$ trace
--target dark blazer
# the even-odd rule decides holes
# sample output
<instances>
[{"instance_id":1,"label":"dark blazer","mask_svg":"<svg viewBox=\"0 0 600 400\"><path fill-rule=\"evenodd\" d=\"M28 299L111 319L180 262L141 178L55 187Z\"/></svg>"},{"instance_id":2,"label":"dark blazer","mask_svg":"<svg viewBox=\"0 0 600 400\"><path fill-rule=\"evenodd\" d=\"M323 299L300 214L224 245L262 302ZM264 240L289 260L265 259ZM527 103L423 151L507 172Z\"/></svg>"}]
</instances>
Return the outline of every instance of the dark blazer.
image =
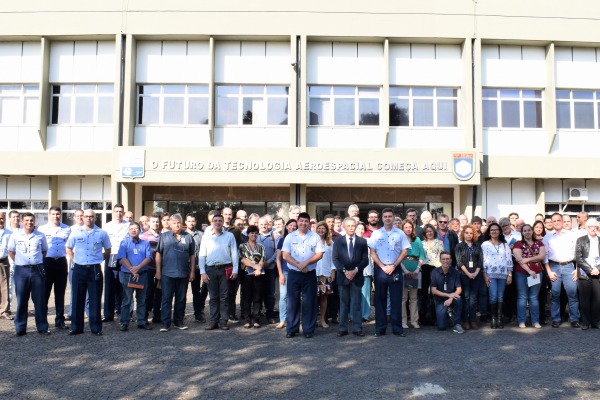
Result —
<instances>
[{"instance_id":1,"label":"dark blazer","mask_svg":"<svg viewBox=\"0 0 600 400\"><path fill-rule=\"evenodd\" d=\"M342 235L335 240L332 247L332 261L337 270L337 275L336 279L339 284L348 284L349 282L345 276L343 269L352 270L358 267L358 272L353 281L352 282L358 286L362 286L364 282L363 270L369 264L368 255L369 250L366 239L359 237L355 235L354 251L352 260L349 259L346 235Z\"/></svg>"},{"instance_id":2,"label":"dark blazer","mask_svg":"<svg viewBox=\"0 0 600 400\"><path fill-rule=\"evenodd\" d=\"M590 246L590 241L588 235L586 235L578 238L576 242L576 252L575 250L578 275L578 279L588 280L591 276L592 267L586 260L589 254ZM585 271L586 275L581 275L581 270ZM599 242L599 252L600 250L600 240Z\"/></svg>"}]
</instances>

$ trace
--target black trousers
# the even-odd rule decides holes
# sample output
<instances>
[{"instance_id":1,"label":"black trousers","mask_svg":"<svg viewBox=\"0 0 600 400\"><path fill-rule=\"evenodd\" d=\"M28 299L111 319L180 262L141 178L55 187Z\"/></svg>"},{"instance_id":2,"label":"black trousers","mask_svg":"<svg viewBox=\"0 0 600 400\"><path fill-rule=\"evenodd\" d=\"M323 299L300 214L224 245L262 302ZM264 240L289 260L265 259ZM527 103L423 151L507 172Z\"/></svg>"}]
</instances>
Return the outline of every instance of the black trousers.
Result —
<instances>
[{"instance_id":1,"label":"black trousers","mask_svg":"<svg viewBox=\"0 0 600 400\"><path fill-rule=\"evenodd\" d=\"M229 301L229 288L228 281L226 278L225 267L216 268L207 266L206 271L209 279L208 290L210 297L209 301L210 309L210 321L214 323L219 323L226 324L228 319Z\"/></svg>"},{"instance_id":2,"label":"black trousers","mask_svg":"<svg viewBox=\"0 0 600 400\"><path fill-rule=\"evenodd\" d=\"M244 315L248 323L253 322L258 324L260 319L259 314L264 295L264 288L266 280L266 275L260 275L258 276L245 274L239 278L241 278L242 292L243 296L241 302L242 315Z\"/></svg>"},{"instance_id":3,"label":"black trousers","mask_svg":"<svg viewBox=\"0 0 600 400\"><path fill-rule=\"evenodd\" d=\"M68 278L68 265L66 257L53 258L51 257L45 257L43 261L45 273L45 289L46 311L51 294L52 289L54 286L54 298L56 311L55 326L64 323L65 319L64 311L65 307L65 295Z\"/></svg>"},{"instance_id":4,"label":"black trousers","mask_svg":"<svg viewBox=\"0 0 600 400\"><path fill-rule=\"evenodd\" d=\"M202 282L201 277L200 269L196 267L195 273L195 277L191 284L191 288L193 303L194 317L198 318L203 315L208 294L208 287L206 283Z\"/></svg>"},{"instance_id":5,"label":"black trousers","mask_svg":"<svg viewBox=\"0 0 600 400\"><path fill-rule=\"evenodd\" d=\"M594 279L584 280L582 279L578 280L579 308L580 308L582 325L586 326L591 324L598 325L600 322L600 280L596 278Z\"/></svg>"},{"instance_id":6,"label":"black trousers","mask_svg":"<svg viewBox=\"0 0 600 400\"><path fill-rule=\"evenodd\" d=\"M237 279L227 281L228 287L228 305L229 315L236 317L236 299L238 291L240 287L240 277L236 278ZM242 311L242 318L245 317ZM244 273L244 272L240 270L240 273ZM242 290L242 296L243 294L243 288ZM228 316L225 316L226 320ZM212 299L212 293L211 296Z\"/></svg>"}]
</instances>

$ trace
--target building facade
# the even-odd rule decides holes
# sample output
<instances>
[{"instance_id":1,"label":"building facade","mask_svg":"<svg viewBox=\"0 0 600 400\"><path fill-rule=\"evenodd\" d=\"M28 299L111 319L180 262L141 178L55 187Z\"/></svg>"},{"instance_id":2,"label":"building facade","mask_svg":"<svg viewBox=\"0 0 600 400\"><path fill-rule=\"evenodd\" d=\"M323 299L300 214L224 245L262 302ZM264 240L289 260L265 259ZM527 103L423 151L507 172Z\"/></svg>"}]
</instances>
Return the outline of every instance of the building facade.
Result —
<instances>
[{"instance_id":1,"label":"building facade","mask_svg":"<svg viewBox=\"0 0 600 400\"><path fill-rule=\"evenodd\" d=\"M43 223L49 206L59 204L68 219L75 208L94 208L99 214L99 224L110 219L111 204L121 202L138 216L156 211L204 213L224 206L262 213L285 214L290 204L299 204L319 217L332 211L343 215L351 202L362 209L392 207L400 213L410 207L457 215L505 215L514 210L530 221L536 213L587 211L600 216L600 171L596 156L600 132L600 28L600 5L590 0L573 4L556 1L492 1L350 2L334 1L285 5L275 1L215 3L184 1L168 7L158 1L61 2L57 4L38 1L2 5L0 20L0 210L31 210Z\"/></svg>"}]
</instances>

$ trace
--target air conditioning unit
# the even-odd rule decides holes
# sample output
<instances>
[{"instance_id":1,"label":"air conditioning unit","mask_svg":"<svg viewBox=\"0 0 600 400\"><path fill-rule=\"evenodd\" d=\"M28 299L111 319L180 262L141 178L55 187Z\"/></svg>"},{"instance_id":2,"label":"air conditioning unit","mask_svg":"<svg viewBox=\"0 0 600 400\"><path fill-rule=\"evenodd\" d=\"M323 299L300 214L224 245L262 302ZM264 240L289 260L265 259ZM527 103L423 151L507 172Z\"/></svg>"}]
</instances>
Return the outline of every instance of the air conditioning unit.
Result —
<instances>
[{"instance_id":1,"label":"air conditioning unit","mask_svg":"<svg viewBox=\"0 0 600 400\"><path fill-rule=\"evenodd\" d=\"M569 201L587 201L588 199L588 189L584 188L569 188Z\"/></svg>"}]
</instances>

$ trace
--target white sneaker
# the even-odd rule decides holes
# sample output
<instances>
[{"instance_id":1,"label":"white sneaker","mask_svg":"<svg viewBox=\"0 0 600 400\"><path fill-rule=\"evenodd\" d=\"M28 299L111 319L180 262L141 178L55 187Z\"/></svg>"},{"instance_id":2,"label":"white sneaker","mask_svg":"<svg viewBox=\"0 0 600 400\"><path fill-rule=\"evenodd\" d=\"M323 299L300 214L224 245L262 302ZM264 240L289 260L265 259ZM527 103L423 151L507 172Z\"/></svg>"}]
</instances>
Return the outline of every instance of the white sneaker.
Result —
<instances>
[{"instance_id":1,"label":"white sneaker","mask_svg":"<svg viewBox=\"0 0 600 400\"><path fill-rule=\"evenodd\" d=\"M418 323L414 323L412 324L413 328L418 329L420 329L421 328L419 324Z\"/></svg>"},{"instance_id":2,"label":"white sneaker","mask_svg":"<svg viewBox=\"0 0 600 400\"><path fill-rule=\"evenodd\" d=\"M457 325L454 325L453 331L460 334L464 333L464 329L463 328L460 324L455 324Z\"/></svg>"},{"instance_id":3,"label":"white sneaker","mask_svg":"<svg viewBox=\"0 0 600 400\"><path fill-rule=\"evenodd\" d=\"M519 323L519 328L522 329L526 328L526 324L524 323Z\"/></svg>"},{"instance_id":4,"label":"white sneaker","mask_svg":"<svg viewBox=\"0 0 600 400\"><path fill-rule=\"evenodd\" d=\"M403 323L402 325L403 329L408 329L409 328L407 324Z\"/></svg>"}]
</instances>

